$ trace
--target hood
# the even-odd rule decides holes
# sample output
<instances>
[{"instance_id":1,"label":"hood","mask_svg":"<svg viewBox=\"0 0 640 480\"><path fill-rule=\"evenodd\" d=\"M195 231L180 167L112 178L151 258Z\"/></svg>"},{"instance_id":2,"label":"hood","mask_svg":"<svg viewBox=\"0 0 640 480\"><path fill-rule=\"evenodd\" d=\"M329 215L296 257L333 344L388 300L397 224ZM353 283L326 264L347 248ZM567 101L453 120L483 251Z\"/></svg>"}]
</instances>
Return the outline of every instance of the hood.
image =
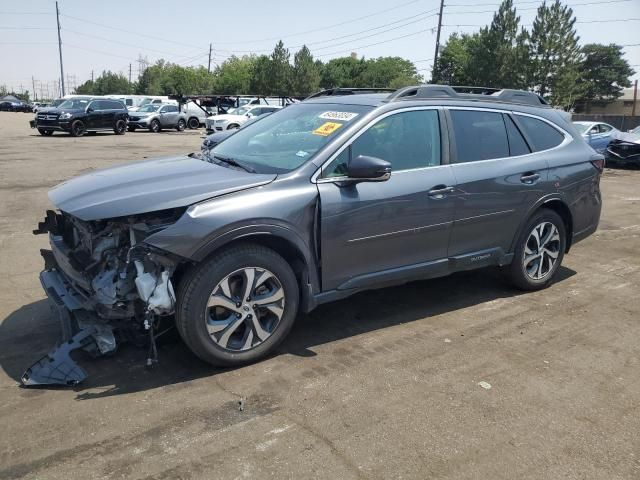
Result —
<instances>
[{"instance_id":1,"label":"hood","mask_svg":"<svg viewBox=\"0 0 640 480\"><path fill-rule=\"evenodd\" d=\"M620 132L615 135L615 139L625 142L631 143L638 144L640 145L640 134L638 134L627 132Z\"/></svg>"},{"instance_id":2,"label":"hood","mask_svg":"<svg viewBox=\"0 0 640 480\"><path fill-rule=\"evenodd\" d=\"M50 107L46 109L47 113L56 114L58 115L64 113L69 113L74 114L81 113L85 113L85 110L81 108L79 109L72 109L66 108L62 109L57 107Z\"/></svg>"},{"instance_id":3,"label":"hood","mask_svg":"<svg viewBox=\"0 0 640 480\"><path fill-rule=\"evenodd\" d=\"M249 118L245 115L244 115L222 114L221 115L217 115L212 118L216 121L222 120L225 121L239 121L246 120Z\"/></svg>"},{"instance_id":4,"label":"hood","mask_svg":"<svg viewBox=\"0 0 640 480\"><path fill-rule=\"evenodd\" d=\"M59 209L83 220L99 220L187 206L217 196L269 183L276 178L276 174L255 174L217 165L185 155L139 162L95 171L75 178L58 185L49 191L49 199Z\"/></svg>"}]
</instances>

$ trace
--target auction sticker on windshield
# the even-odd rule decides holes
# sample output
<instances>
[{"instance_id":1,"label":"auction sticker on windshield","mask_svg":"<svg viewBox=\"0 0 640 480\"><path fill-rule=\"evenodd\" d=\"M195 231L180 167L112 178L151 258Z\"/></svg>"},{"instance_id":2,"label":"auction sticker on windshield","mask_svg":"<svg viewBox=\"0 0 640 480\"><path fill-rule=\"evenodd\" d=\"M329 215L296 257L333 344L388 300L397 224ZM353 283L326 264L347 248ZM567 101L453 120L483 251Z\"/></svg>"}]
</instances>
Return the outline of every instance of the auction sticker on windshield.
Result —
<instances>
[{"instance_id":1,"label":"auction sticker on windshield","mask_svg":"<svg viewBox=\"0 0 640 480\"><path fill-rule=\"evenodd\" d=\"M349 121L359 115L351 112L331 111L327 111L318 116L319 118L328 120L332 120Z\"/></svg>"},{"instance_id":2,"label":"auction sticker on windshield","mask_svg":"<svg viewBox=\"0 0 640 480\"><path fill-rule=\"evenodd\" d=\"M328 136L342 126L342 124L333 122L325 122L325 123L313 131L312 133L316 135Z\"/></svg>"}]
</instances>

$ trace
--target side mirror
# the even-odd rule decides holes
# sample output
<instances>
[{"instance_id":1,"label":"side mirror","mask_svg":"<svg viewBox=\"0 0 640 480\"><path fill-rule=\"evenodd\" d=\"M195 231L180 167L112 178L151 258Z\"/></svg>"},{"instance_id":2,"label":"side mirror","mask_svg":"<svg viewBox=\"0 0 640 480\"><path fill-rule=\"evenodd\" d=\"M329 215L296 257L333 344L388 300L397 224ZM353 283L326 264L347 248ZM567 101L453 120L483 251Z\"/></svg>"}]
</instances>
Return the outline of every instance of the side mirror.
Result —
<instances>
[{"instance_id":1,"label":"side mirror","mask_svg":"<svg viewBox=\"0 0 640 480\"><path fill-rule=\"evenodd\" d=\"M247 113L246 116L247 118L251 118L254 116L250 113Z\"/></svg>"},{"instance_id":2,"label":"side mirror","mask_svg":"<svg viewBox=\"0 0 640 480\"><path fill-rule=\"evenodd\" d=\"M389 179L391 175L391 164L388 162L379 158L363 155L359 155L350 161L347 170L347 174L350 179L361 181L385 181Z\"/></svg>"},{"instance_id":3,"label":"side mirror","mask_svg":"<svg viewBox=\"0 0 640 480\"><path fill-rule=\"evenodd\" d=\"M86 111L88 113L90 113L94 111L94 108L92 107L88 107Z\"/></svg>"}]
</instances>

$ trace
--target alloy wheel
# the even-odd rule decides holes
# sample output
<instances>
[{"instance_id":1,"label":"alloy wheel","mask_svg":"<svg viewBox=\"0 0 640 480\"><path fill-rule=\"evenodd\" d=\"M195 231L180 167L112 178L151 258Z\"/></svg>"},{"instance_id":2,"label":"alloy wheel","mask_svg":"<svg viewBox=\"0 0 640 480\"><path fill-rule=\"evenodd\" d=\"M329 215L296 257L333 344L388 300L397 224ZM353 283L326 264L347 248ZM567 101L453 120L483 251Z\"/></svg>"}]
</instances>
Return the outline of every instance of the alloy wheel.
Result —
<instances>
[{"instance_id":1,"label":"alloy wheel","mask_svg":"<svg viewBox=\"0 0 640 480\"><path fill-rule=\"evenodd\" d=\"M212 340L221 348L232 351L246 351L259 345L272 335L283 316L285 303L285 294L280 280L269 270L258 267L245 267L229 274L216 285L209 298L205 312L206 327Z\"/></svg>"},{"instance_id":2,"label":"alloy wheel","mask_svg":"<svg viewBox=\"0 0 640 480\"><path fill-rule=\"evenodd\" d=\"M534 280L542 280L553 272L560 252L561 240L557 227L552 222L542 222L533 228L526 242L523 255L523 264L525 271L530 278Z\"/></svg>"}]
</instances>

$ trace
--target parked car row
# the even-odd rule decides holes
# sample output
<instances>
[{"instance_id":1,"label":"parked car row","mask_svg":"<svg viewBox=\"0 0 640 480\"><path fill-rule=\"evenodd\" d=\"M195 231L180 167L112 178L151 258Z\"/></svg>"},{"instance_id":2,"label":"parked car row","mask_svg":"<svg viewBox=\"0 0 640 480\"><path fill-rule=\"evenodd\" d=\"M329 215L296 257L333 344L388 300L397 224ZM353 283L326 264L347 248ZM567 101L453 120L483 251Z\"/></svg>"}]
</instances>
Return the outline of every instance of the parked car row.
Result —
<instances>
[{"instance_id":1,"label":"parked car row","mask_svg":"<svg viewBox=\"0 0 640 480\"><path fill-rule=\"evenodd\" d=\"M633 165L640 166L640 126L627 132L623 132L606 123L600 122L575 121L573 124L589 145L596 151L604 155L608 164L621 165Z\"/></svg>"}]
</instances>

